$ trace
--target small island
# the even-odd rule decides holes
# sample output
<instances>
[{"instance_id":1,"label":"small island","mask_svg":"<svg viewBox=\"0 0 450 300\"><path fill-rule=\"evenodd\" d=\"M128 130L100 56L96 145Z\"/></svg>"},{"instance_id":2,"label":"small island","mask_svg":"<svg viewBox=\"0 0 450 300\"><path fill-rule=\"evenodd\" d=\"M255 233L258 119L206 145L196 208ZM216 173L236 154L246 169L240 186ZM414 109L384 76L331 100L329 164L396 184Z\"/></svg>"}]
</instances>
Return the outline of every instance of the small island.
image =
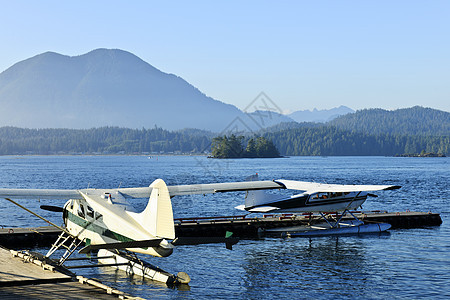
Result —
<instances>
[{"instance_id":1,"label":"small island","mask_svg":"<svg viewBox=\"0 0 450 300\"><path fill-rule=\"evenodd\" d=\"M211 158L276 158L281 157L278 151L273 142L263 137L250 138L247 143L245 149L243 144L245 139L245 136L235 136L234 134L228 137L226 135L222 137L223 136L216 137L212 140L211 149Z\"/></svg>"},{"instance_id":2,"label":"small island","mask_svg":"<svg viewBox=\"0 0 450 300\"><path fill-rule=\"evenodd\" d=\"M421 153L415 153L395 155L395 157L447 157L443 154L439 153L435 153L422 151Z\"/></svg>"}]
</instances>

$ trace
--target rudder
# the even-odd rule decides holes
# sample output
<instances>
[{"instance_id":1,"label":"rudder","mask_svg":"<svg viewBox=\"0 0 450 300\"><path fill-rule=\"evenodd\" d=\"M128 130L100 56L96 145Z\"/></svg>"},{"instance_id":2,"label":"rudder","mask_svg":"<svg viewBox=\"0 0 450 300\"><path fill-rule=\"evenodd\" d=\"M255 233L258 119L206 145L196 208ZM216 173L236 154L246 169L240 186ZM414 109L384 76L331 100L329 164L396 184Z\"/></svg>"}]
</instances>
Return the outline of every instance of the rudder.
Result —
<instances>
[{"instance_id":1,"label":"rudder","mask_svg":"<svg viewBox=\"0 0 450 300\"><path fill-rule=\"evenodd\" d=\"M146 208L139 215L140 222L143 227L156 237L167 239L175 239L175 231L174 226L173 213L170 196L167 186L162 179L156 179L150 186L152 190L149 201Z\"/></svg>"}]
</instances>

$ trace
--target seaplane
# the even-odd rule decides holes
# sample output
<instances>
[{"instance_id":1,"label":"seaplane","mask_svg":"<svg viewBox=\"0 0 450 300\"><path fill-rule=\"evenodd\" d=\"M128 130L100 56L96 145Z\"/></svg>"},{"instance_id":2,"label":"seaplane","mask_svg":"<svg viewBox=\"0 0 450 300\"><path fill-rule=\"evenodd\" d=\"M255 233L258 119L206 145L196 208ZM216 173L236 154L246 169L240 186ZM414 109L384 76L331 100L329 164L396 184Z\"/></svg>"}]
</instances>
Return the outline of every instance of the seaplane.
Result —
<instances>
[{"instance_id":1,"label":"seaplane","mask_svg":"<svg viewBox=\"0 0 450 300\"><path fill-rule=\"evenodd\" d=\"M392 185L348 185L326 184L279 179L259 181L256 175L242 182L231 182L167 186L163 179L157 179L148 187L105 189L0 189L0 197L5 199L61 230L61 234L45 256L47 259L59 249L66 248L64 253L57 263L62 266L78 248L80 253L97 252L98 262L138 274L151 279L168 283L189 283L190 277L183 272L173 275L149 264L143 264L140 259L132 255L136 253L159 257L166 257L172 255L176 239L171 198L179 195L210 194L229 192L246 192L245 204L237 208L253 213L318 212L331 227L325 230L340 230L342 223L340 219L332 225L322 212L336 211L349 212L364 203L370 191L385 190L393 190L401 187ZM41 205L42 209L63 213L64 227L59 226L46 219L12 199L63 199L67 200L64 206ZM279 189L300 190L305 192L288 197L265 193L265 190L276 190ZM148 198L149 200L143 211L137 211L129 200L134 198ZM348 224L347 228L368 229L359 224Z\"/></svg>"},{"instance_id":2,"label":"seaplane","mask_svg":"<svg viewBox=\"0 0 450 300\"><path fill-rule=\"evenodd\" d=\"M293 236L313 236L330 235L370 233L381 232L388 230L392 225L386 223L366 224L358 219L351 211L360 207L366 200L368 196L377 197L377 195L368 192L386 190L395 190L401 188L401 186L393 185L351 185L329 184L310 182L279 179L272 181L284 189L304 191L287 197L274 194L269 194L261 190L246 192L245 204L237 206L236 209L247 211L251 213L309 213L310 221L307 226L298 226L286 228L271 229L267 232L276 234L280 232L284 235ZM313 213L318 213L326 225L324 226L311 225ZM342 222L342 220L348 212L354 219L349 222ZM341 212L339 219L330 220L327 216L337 215L338 212ZM249 181L258 180L257 174L248 178Z\"/></svg>"},{"instance_id":3,"label":"seaplane","mask_svg":"<svg viewBox=\"0 0 450 300\"><path fill-rule=\"evenodd\" d=\"M61 230L61 234L44 257L49 258L59 249L63 248L65 251L58 261L58 265L62 266L78 248L80 253L85 254L98 251L97 258L101 264L117 267L131 273L169 284L187 283L191 280L186 273L180 272L175 276L141 260L131 254L139 253L157 257L166 257L172 254L174 247L172 243L175 239L175 233L172 207L168 188L163 180L157 179L148 188L140 189L87 189L73 190L51 189L0 189L0 196L48 223ZM69 199L63 207L46 205L42 205L41 209L62 213L65 227L58 226L10 198L21 199ZM143 211L138 212L127 198L149 198L147 205Z\"/></svg>"},{"instance_id":4,"label":"seaplane","mask_svg":"<svg viewBox=\"0 0 450 300\"><path fill-rule=\"evenodd\" d=\"M351 211L362 206L368 196L377 197L377 195L368 192L398 189L402 186L394 185L353 185L331 184L280 179L267 181L260 181L257 174L247 177L245 182L236 182L169 186L170 195L209 194L227 192L235 192L246 191L245 203L235 208L251 213L269 213L273 214L298 213L308 213L310 217L310 223L306 226L299 226L266 230L266 233L276 235L281 232L281 236L303 236L342 235L384 232L392 226L386 223L366 224L355 216ZM290 196L284 196L277 194L269 194L264 190L288 190L303 191ZM320 220L325 221L325 226L313 224L313 214L318 214ZM354 218L350 221L341 221L348 213ZM340 212L339 219L333 219L333 215L337 216Z\"/></svg>"}]
</instances>

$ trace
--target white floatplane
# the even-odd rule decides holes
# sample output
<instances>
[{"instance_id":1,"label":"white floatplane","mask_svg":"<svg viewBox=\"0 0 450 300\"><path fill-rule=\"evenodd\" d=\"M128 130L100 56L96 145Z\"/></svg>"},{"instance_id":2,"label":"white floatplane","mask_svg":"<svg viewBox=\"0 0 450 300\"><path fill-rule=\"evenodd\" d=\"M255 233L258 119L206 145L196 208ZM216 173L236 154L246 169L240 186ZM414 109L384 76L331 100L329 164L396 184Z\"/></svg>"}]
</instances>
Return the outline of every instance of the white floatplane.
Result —
<instances>
[{"instance_id":1,"label":"white floatplane","mask_svg":"<svg viewBox=\"0 0 450 300\"><path fill-rule=\"evenodd\" d=\"M314 236L355 234L383 232L389 229L392 225L385 223L378 223L366 224L358 219L351 211L360 207L366 200L368 196L377 197L369 191L392 190L399 189L401 186L391 185L350 185L328 184L309 182L286 180L281 179L273 181L286 189L303 191L304 192L287 197L273 194L269 194L263 191L248 191L245 198L245 204L235 207L238 209L256 213L310 213L310 219L313 213L318 213L323 221L325 221L325 225L317 225L298 226L286 228L279 228L266 230L266 234L286 236L303 236L307 237ZM330 219L323 214L329 215L328 212L334 212L338 216L337 212L342 212L338 218ZM348 212L355 220L343 222L342 219ZM250 178L257 181L257 175Z\"/></svg>"},{"instance_id":2,"label":"white floatplane","mask_svg":"<svg viewBox=\"0 0 450 300\"><path fill-rule=\"evenodd\" d=\"M127 269L132 273L141 274L146 277L167 283L187 283L191 280L186 273L180 272L176 276L163 271L157 267L152 268L147 264L139 264L119 251L124 250L130 253L140 253L158 257L166 257L172 254L174 247L171 242L175 239L174 221L171 202L168 189L163 180L159 179L154 181L144 194L140 193L135 194L133 189L91 189L69 190L43 189L0 189L0 196L60 229L62 233L46 255L47 259L59 248L65 248L66 250L59 260L59 265L63 265L75 251L81 247L78 253L88 253L93 251L102 250L103 255L99 258L99 262L107 261L109 265ZM65 228L61 227L31 211L9 198L22 199L69 199L63 207L43 205L40 208L52 211L62 212ZM146 208L140 213L125 198L144 198L150 197ZM124 264L124 260L128 260L128 265ZM116 264L111 263L112 259Z\"/></svg>"},{"instance_id":3,"label":"white floatplane","mask_svg":"<svg viewBox=\"0 0 450 300\"><path fill-rule=\"evenodd\" d=\"M326 226L318 226L314 225L273 229L277 233L281 231L283 235L296 236L312 236L369 233L382 232L387 230L392 226L386 223L366 224L358 219L351 211L361 206L366 200L368 196L377 197L369 191L393 190L401 188L396 185L352 185L330 184L279 179L270 181L259 181L258 174L249 177L243 182L218 183L176 186L169 186L170 195L205 194L212 193L246 191L245 203L235 208L252 213L269 213L273 214L296 213L318 213L321 220L325 221ZM282 189L304 191L288 197L267 193L263 190L273 190ZM336 220L331 220L323 214L329 215L328 212L342 212ZM342 222L343 217L348 213L356 220L348 222Z\"/></svg>"},{"instance_id":4,"label":"white floatplane","mask_svg":"<svg viewBox=\"0 0 450 300\"><path fill-rule=\"evenodd\" d=\"M48 252L46 257L50 257L58 248L65 247L66 251L59 260L59 264L64 264L75 250L81 247L80 254L100 250L120 255L121 250L161 257L169 256L174 251L173 243L176 239L175 234L171 197L179 195L202 194L247 191L245 203L241 208L249 212L270 212L274 213L295 212L318 212L322 215L323 211L344 211L343 215L350 210L358 207L367 199L368 191L396 189L400 186L386 185L334 185L288 180L256 181L254 176L251 181L167 186L162 179L157 179L148 187L105 189L81 189L75 190L53 189L0 189L0 198L4 198L58 228L62 230L62 234ZM69 199L63 207L48 206L44 205L40 208L63 213L65 228L60 227L26 208L10 198L19 199ZM262 190L283 189L302 190L306 192L289 197L282 197L262 192ZM127 198L149 198L146 208L138 213ZM168 283L187 283L190 279L183 271L176 276L163 276ZM340 219L333 225L324 217L332 229L340 228L341 224ZM141 266L142 271L136 269L135 273L141 273L148 266ZM122 261L119 265L124 264L122 258L115 257L115 261ZM357 227L362 225L350 225L346 227ZM156 278L152 272L150 278ZM358 230L367 229L360 226ZM112 261L107 258L108 264Z\"/></svg>"}]
</instances>

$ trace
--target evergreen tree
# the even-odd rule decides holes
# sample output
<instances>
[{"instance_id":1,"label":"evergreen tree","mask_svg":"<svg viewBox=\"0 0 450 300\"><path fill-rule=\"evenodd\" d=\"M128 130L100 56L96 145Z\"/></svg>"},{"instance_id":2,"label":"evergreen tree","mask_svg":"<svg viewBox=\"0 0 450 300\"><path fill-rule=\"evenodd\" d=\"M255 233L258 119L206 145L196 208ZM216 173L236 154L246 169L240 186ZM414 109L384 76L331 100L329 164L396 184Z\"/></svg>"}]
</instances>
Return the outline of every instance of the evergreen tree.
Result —
<instances>
[{"instance_id":1,"label":"evergreen tree","mask_svg":"<svg viewBox=\"0 0 450 300\"><path fill-rule=\"evenodd\" d=\"M257 157L256 144L253 138L251 138L248 142L245 150L244 157L249 158L253 158Z\"/></svg>"}]
</instances>

